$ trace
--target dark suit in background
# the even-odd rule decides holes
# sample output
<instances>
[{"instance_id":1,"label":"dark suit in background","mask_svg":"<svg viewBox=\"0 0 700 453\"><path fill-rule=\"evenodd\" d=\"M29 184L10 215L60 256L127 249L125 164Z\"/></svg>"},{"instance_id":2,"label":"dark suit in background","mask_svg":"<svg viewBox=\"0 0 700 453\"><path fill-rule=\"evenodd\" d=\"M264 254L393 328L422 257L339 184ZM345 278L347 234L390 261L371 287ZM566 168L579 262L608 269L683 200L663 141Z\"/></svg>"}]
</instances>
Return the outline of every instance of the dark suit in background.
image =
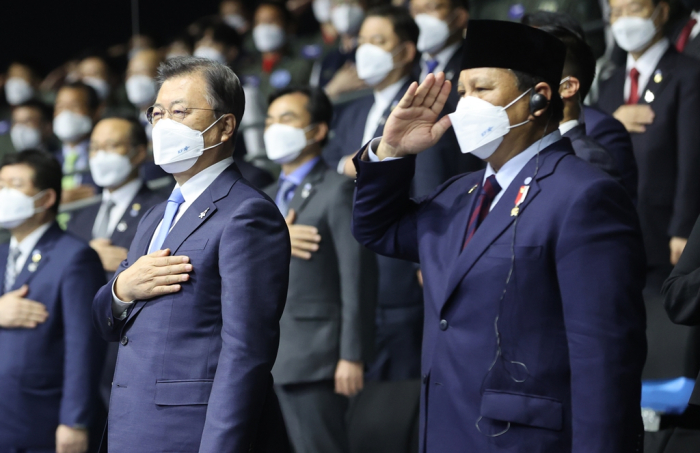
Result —
<instances>
[{"instance_id":1,"label":"dark suit in background","mask_svg":"<svg viewBox=\"0 0 700 453\"><path fill-rule=\"evenodd\" d=\"M639 99L639 104L649 104L655 113L654 121L643 134L632 134L635 157L639 171L638 209L650 268L657 269L663 280L671 270L669 243L671 237L687 238L700 212L700 179L697 174L700 166L700 65L695 59L679 54L671 45L663 56ZM610 79L601 84L599 107L611 115L625 103L625 91L626 67L617 68Z\"/></svg>"},{"instance_id":2,"label":"dark suit in background","mask_svg":"<svg viewBox=\"0 0 700 453\"><path fill-rule=\"evenodd\" d=\"M592 138L612 156L616 163L618 172L626 189L636 206L638 198L638 171L631 136L622 123L612 116L593 107L583 106L583 113L586 135Z\"/></svg>"},{"instance_id":3,"label":"dark suit in background","mask_svg":"<svg viewBox=\"0 0 700 453\"><path fill-rule=\"evenodd\" d=\"M328 168L322 159L314 166L296 189L289 205L296 213L296 224L316 227L322 239L319 248L308 261L292 256L290 266L290 281L285 310L280 321L280 347L275 365L272 371L278 396L292 444L297 452L340 453L349 451L345 418L349 399L334 392L334 375L339 360L370 362L374 348L374 323L377 293L377 266L374 254L359 244L352 236L350 228L352 215L353 181ZM279 185L274 184L264 189L271 198L276 198Z\"/></svg>"},{"instance_id":4,"label":"dark suit in background","mask_svg":"<svg viewBox=\"0 0 700 453\"><path fill-rule=\"evenodd\" d=\"M576 156L582 159L603 171L622 184L623 182L618 171L616 162L608 152L590 136L586 135L585 125L579 124L562 135L562 136L570 139Z\"/></svg>"},{"instance_id":5,"label":"dark suit in background","mask_svg":"<svg viewBox=\"0 0 700 453\"><path fill-rule=\"evenodd\" d=\"M98 441L103 427L93 423L99 405L98 386L105 346L91 325L91 306L93 297L105 280L99 257L86 243L63 231L54 223L40 238L10 290L16 290L26 284L29 288L27 298L43 304L49 313L47 320L33 329L0 329L0 446L0 450L13 449L41 450L55 448L55 433L59 424L87 427ZM0 275L5 276L9 247L7 243L0 246Z\"/></svg>"},{"instance_id":6,"label":"dark suit in background","mask_svg":"<svg viewBox=\"0 0 700 453\"><path fill-rule=\"evenodd\" d=\"M152 191L144 182L136 195L129 203L129 207L119 221L110 238L112 245L129 249L136 233L137 227L143 215L157 204L167 199L169 194L162 191ZM67 224L67 230L87 242L94 240L93 231L101 205L100 201L70 213L70 217ZM118 343L108 343L103 372L100 384L100 393L104 403L108 407L118 348ZM108 281L114 273L106 272Z\"/></svg>"}]
</instances>

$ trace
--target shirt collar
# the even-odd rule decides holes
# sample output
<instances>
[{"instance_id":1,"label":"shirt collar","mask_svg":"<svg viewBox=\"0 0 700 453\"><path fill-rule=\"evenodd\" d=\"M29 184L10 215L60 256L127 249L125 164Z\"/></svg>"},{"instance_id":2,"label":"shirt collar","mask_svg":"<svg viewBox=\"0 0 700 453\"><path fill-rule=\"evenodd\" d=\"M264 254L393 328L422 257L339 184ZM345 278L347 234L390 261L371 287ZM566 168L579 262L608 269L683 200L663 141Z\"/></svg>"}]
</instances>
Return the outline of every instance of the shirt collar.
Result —
<instances>
[{"instance_id":1,"label":"shirt collar","mask_svg":"<svg viewBox=\"0 0 700 453\"><path fill-rule=\"evenodd\" d=\"M102 193L102 201L105 202L111 200L117 205L124 206L129 204L140 190L143 184L140 178L136 178L136 179L111 192L105 188Z\"/></svg>"},{"instance_id":2,"label":"shirt collar","mask_svg":"<svg viewBox=\"0 0 700 453\"><path fill-rule=\"evenodd\" d=\"M690 15L691 18L696 20L700 22L700 11L692 11Z\"/></svg>"},{"instance_id":3,"label":"shirt collar","mask_svg":"<svg viewBox=\"0 0 700 453\"><path fill-rule=\"evenodd\" d=\"M628 75L632 68L636 68L641 74L651 74L657 66L662 57L671 44L667 38L663 38L648 49L636 60L632 57L631 53L628 53L627 60L627 71Z\"/></svg>"},{"instance_id":4,"label":"shirt collar","mask_svg":"<svg viewBox=\"0 0 700 453\"><path fill-rule=\"evenodd\" d=\"M210 166L196 174L181 186L177 183L176 187L180 188L183 197L186 203L192 203L207 189L216 178L234 162L232 157L229 157Z\"/></svg>"},{"instance_id":5,"label":"shirt collar","mask_svg":"<svg viewBox=\"0 0 700 453\"><path fill-rule=\"evenodd\" d=\"M512 158L503 165L497 173L493 169L488 163L484 176L484 181L490 176L496 174L496 179L502 189L501 194L505 192L510 184L530 160L541 151L545 149L562 138L560 131L556 130L534 143L525 150Z\"/></svg>"},{"instance_id":6,"label":"shirt collar","mask_svg":"<svg viewBox=\"0 0 700 453\"><path fill-rule=\"evenodd\" d=\"M439 52L436 55L432 56L429 53L425 52L422 53L421 58L424 63L431 60L436 60L443 65L447 64L462 44L461 40L453 44L444 48Z\"/></svg>"},{"instance_id":7,"label":"shirt collar","mask_svg":"<svg viewBox=\"0 0 700 453\"><path fill-rule=\"evenodd\" d=\"M41 238L51 226L53 222L47 222L37 228L29 234L20 242L13 236L11 237L10 244L10 250L19 248L21 256L26 257L30 255Z\"/></svg>"},{"instance_id":8,"label":"shirt collar","mask_svg":"<svg viewBox=\"0 0 700 453\"><path fill-rule=\"evenodd\" d=\"M393 84L381 90L375 90L374 92L375 104L382 105L390 105L400 90L403 85L407 82L409 77L407 75L401 79Z\"/></svg>"},{"instance_id":9,"label":"shirt collar","mask_svg":"<svg viewBox=\"0 0 700 453\"><path fill-rule=\"evenodd\" d=\"M295 185L295 186L299 186L319 161L321 156L317 156L309 161L303 164L288 175L286 175L283 173L280 174L280 181L284 180L289 181Z\"/></svg>"},{"instance_id":10,"label":"shirt collar","mask_svg":"<svg viewBox=\"0 0 700 453\"><path fill-rule=\"evenodd\" d=\"M576 127L580 124L579 120L575 119L566 122L562 124L560 124L559 129L559 131L562 136L564 135Z\"/></svg>"}]
</instances>

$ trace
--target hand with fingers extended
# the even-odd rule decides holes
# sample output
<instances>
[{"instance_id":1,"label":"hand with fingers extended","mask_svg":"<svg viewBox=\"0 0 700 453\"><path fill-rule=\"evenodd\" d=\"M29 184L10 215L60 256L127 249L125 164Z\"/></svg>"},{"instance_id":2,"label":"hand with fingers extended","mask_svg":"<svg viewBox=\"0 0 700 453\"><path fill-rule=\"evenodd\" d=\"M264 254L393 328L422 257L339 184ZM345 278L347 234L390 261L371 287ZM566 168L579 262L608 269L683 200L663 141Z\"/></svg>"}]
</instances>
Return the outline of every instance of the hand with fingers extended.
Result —
<instances>
[{"instance_id":1,"label":"hand with fingers extended","mask_svg":"<svg viewBox=\"0 0 700 453\"><path fill-rule=\"evenodd\" d=\"M45 322L48 317L48 313L45 306L38 302L24 298L30 289L25 285L14 291L9 292L0 297L0 327L5 328L34 328L39 324Z\"/></svg>"},{"instance_id":2,"label":"hand with fingers extended","mask_svg":"<svg viewBox=\"0 0 700 453\"><path fill-rule=\"evenodd\" d=\"M381 160L387 157L402 157L413 154L417 154L435 145L451 125L449 117L445 116L438 121L440 115L451 91L451 83L442 72L435 75L429 74L420 86L416 82L412 83L403 97L386 121L383 136L376 153Z\"/></svg>"},{"instance_id":3,"label":"hand with fingers extended","mask_svg":"<svg viewBox=\"0 0 700 453\"><path fill-rule=\"evenodd\" d=\"M296 212L291 208L285 220L289 229L290 238L292 247L291 254L295 257L306 260L310 260L313 252L318 251L321 238L316 227L304 225L294 225L296 218Z\"/></svg>"},{"instance_id":4,"label":"hand with fingers extended","mask_svg":"<svg viewBox=\"0 0 700 453\"><path fill-rule=\"evenodd\" d=\"M165 294L177 292L181 289L181 283L189 281L189 274L193 269L188 256L170 256L170 250L166 248L141 257L132 265L119 274L116 280L114 288L116 297L123 301L145 300Z\"/></svg>"}]
</instances>

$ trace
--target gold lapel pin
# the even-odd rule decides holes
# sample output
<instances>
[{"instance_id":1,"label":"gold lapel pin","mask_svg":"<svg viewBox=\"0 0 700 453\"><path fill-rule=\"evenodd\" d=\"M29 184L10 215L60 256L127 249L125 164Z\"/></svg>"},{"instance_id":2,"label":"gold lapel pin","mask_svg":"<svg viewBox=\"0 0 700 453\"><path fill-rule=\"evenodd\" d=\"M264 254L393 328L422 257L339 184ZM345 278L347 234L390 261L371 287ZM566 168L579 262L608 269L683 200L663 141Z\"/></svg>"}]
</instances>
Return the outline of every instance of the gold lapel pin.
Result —
<instances>
[{"instance_id":1,"label":"gold lapel pin","mask_svg":"<svg viewBox=\"0 0 700 453\"><path fill-rule=\"evenodd\" d=\"M477 185L475 185L469 190L468 194L470 194L478 187L478 183Z\"/></svg>"},{"instance_id":2,"label":"gold lapel pin","mask_svg":"<svg viewBox=\"0 0 700 453\"><path fill-rule=\"evenodd\" d=\"M34 251L33 255L32 256L32 261L33 263L37 263L41 261L42 257L41 253L38 251Z\"/></svg>"},{"instance_id":3,"label":"gold lapel pin","mask_svg":"<svg viewBox=\"0 0 700 453\"><path fill-rule=\"evenodd\" d=\"M131 208L130 214L133 218L134 217L138 216L142 206L138 203L134 203Z\"/></svg>"},{"instance_id":4,"label":"gold lapel pin","mask_svg":"<svg viewBox=\"0 0 700 453\"><path fill-rule=\"evenodd\" d=\"M210 208L208 206L201 214L200 212L199 218L202 219L205 217Z\"/></svg>"},{"instance_id":5,"label":"gold lapel pin","mask_svg":"<svg viewBox=\"0 0 700 453\"><path fill-rule=\"evenodd\" d=\"M654 75L654 82L658 84L662 82L663 80L663 74L660 72L662 71L657 71Z\"/></svg>"}]
</instances>

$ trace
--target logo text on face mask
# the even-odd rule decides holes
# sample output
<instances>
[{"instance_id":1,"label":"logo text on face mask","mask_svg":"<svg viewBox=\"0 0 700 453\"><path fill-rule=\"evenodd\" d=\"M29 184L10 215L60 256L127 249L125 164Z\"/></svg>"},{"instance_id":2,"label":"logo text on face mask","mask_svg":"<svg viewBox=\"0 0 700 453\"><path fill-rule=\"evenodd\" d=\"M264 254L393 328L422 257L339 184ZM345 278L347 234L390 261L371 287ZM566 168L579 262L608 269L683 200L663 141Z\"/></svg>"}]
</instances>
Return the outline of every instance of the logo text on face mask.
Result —
<instances>
[{"instance_id":1,"label":"logo text on face mask","mask_svg":"<svg viewBox=\"0 0 700 453\"><path fill-rule=\"evenodd\" d=\"M177 151L177 154L180 154L187 151L190 147L189 146L185 146L185 147Z\"/></svg>"},{"instance_id":2,"label":"logo text on face mask","mask_svg":"<svg viewBox=\"0 0 700 453\"><path fill-rule=\"evenodd\" d=\"M481 137L483 137L492 131L493 131L494 127L492 126L490 127L483 132L482 131Z\"/></svg>"}]
</instances>

